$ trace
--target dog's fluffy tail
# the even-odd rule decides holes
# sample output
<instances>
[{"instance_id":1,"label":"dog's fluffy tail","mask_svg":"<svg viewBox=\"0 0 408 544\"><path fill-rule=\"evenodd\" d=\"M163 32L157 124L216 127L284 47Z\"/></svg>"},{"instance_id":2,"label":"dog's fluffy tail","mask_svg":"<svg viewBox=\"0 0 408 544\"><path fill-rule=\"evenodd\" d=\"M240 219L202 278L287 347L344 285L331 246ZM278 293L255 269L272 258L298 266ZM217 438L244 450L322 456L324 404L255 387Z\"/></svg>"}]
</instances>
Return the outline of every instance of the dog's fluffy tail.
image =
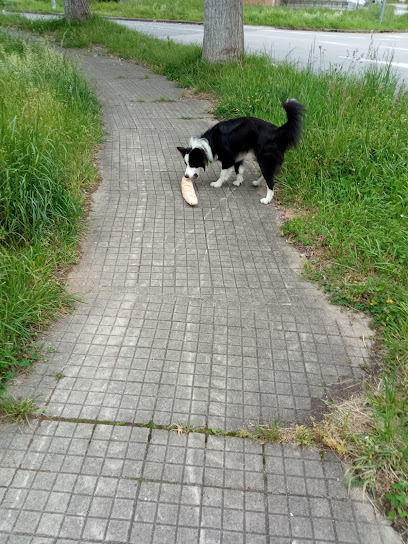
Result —
<instances>
[{"instance_id":1,"label":"dog's fluffy tail","mask_svg":"<svg viewBox=\"0 0 408 544\"><path fill-rule=\"evenodd\" d=\"M302 120L305 108L304 106L294 99L289 99L282 104L282 105L286 112L287 116L287 122L277 129L280 140L286 149L297 145L300 139L302 130Z\"/></svg>"}]
</instances>

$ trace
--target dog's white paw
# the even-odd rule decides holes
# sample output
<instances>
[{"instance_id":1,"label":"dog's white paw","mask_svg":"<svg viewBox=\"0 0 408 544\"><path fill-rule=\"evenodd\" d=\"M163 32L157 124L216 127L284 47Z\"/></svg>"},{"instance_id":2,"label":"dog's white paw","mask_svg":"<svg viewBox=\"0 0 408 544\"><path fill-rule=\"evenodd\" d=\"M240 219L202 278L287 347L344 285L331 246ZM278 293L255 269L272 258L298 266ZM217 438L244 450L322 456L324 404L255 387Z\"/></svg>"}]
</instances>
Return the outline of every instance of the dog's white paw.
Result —
<instances>
[{"instance_id":1,"label":"dog's white paw","mask_svg":"<svg viewBox=\"0 0 408 544\"><path fill-rule=\"evenodd\" d=\"M239 187L243 182L244 181L240 179L236 179L233 183L233 185Z\"/></svg>"},{"instance_id":2,"label":"dog's white paw","mask_svg":"<svg viewBox=\"0 0 408 544\"><path fill-rule=\"evenodd\" d=\"M257 187L261 185L262 183L263 185L263 179L261 178L258 179L253 181L252 184L253 186Z\"/></svg>"},{"instance_id":3,"label":"dog's white paw","mask_svg":"<svg viewBox=\"0 0 408 544\"><path fill-rule=\"evenodd\" d=\"M260 198L260 202L263 204L269 204L272 200L273 199L269 199L266 197L261 199Z\"/></svg>"},{"instance_id":4,"label":"dog's white paw","mask_svg":"<svg viewBox=\"0 0 408 544\"><path fill-rule=\"evenodd\" d=\"M222 181L220 184L219 181L215 181L217 182L211 182L210 185L211 187L218 188L222 187Z\"/></svg>"}]
</instances>

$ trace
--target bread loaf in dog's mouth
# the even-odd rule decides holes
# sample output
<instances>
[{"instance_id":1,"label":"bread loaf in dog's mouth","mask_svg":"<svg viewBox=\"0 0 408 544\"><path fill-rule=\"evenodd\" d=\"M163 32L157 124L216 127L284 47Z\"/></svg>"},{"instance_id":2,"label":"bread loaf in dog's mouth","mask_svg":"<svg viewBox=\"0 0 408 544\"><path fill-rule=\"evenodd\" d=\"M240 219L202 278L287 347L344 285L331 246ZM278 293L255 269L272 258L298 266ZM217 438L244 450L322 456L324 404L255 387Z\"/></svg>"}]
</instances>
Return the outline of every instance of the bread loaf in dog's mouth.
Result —
<instances>
[{"instance_id":1,"label":"bread loaf in dog's mouth","mask_svg":"<svg viewBox=\"0 0 408 544\"><path fill-rule=\"evenodd\" d=\"M190 206L194 206L198 204L198 201L193 184L191 179L183 176L181 183L181 189L182 195L185 200Z\"/></svg>"}]
</instances>

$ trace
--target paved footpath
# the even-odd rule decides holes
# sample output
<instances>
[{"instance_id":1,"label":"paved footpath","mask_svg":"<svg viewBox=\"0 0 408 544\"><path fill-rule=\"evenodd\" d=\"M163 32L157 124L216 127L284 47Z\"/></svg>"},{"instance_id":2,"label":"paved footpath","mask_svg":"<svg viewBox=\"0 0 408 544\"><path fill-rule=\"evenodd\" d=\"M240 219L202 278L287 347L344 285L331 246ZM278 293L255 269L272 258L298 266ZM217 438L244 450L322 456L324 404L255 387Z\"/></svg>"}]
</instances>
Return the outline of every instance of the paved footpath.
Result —
<instances>
[{"instance_id":1,"label":"paved footpath","mask_svg":"<svg viewBox=\"0 0 408 544\"><path fill-rule=\"evenodd\" d=\"M233 431L259 423L300 422L319 410L327 387L347 388L361 376L361 367L370 364L363 337L371 334L364 324L329 306L320 292L300 277L298 256L280 236L276 207L259 204L265 190L249 186L256 173L249 171L242 187L228 185L215 191L208 183L216 178L216 165L197 182L199 205L191 209L180 197L180 181L184 168L176 146L201 133L213 122L208 101L188 98L170 82L133 64L94 54L80 60L103 105L107 139L99 155L102 182L95 194L82 261L70 274L71 289L82 294L83 301L73 314L60 320L46 335L44 351L48 357L10 389L21 395L41 394L47 401L47 412L54 420L34 420L29 427L1 426L0 431L0 544L134 543L139 544L206 544L399 543L400 539L357 490L346 491L343 466L333 455L291 445L264 444L232 436L210 436L195 432L179 436L175 431L137 426L152 421L157 425L179 424Z\"/></svg>"}]
</instances>

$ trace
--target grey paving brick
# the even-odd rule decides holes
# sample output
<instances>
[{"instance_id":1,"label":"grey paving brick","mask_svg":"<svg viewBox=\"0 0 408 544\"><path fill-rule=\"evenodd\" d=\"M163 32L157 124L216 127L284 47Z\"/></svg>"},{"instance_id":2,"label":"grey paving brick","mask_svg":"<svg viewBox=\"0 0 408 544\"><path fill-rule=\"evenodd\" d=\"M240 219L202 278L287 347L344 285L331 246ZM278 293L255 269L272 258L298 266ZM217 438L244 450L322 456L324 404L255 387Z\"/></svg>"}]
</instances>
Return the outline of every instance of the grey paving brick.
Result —
<instances>
[{"instance_id":1,"label":"grey paving brick","mask_svg":"<svg viewBox=\"0 0 408 544\"><path fill-rule=\"evenodd\" d=\"M55 473L36 472L40 479L16 477L9 490L23 490L24 501L13 500L13 493L1 505L2 530L11 535L30 534L64 538L121 542L135 541L139 530L141 541L154 537L158 542L164 534L178 543L179 539L200 538L202 542L207 531L215 539L218 534L227 540L234 533L247 535L247 540L255 542L264 540L268 537L279 538L289 537L304 538L308 535L311 541L341 542L345 539L357 538L359 523L371 533L380 535L381 522L371 514L369 505L360 500L317 498L308 494L304 485L292 493L283 488L280 494L264 494L264 489L252 491L240 480L223 489L221 480L209 486L204 479L193 485L188 482L162 483L158 477L140 483L135 475L132 482L117 475L105 476L102 468L96 476L64 475L70 483L61 491L61 484ZM106 438L115 439L136 439L144 451L144 464L148 461L150 448L154 451L159 446L181 450L180 459L186 459L188 450L204 451L205 458L215 452L221 455L223 470L228 454L234 453L242 459L247 455L262 455L262 446L256 443L234 438L212 437L206 441L203 435L179 435L154 429L149 437L146 433L142 444L142 434L131 432L145 430L98 425L94 430L90 443ZM280 466L286 470L289 465L283 455L288 455L300 465L306 466L314 457L309 451L271 445L264 448L266 459L280 459ZM46 504L44 513L31 510L32 502L26 500L27 485L33 498L37 494L42 504ZM261 472L266 485L277 476L267 469L274 464L268 462ZM47 449L53 449L52 440L58 441L58 437L66 423L58 423L53 429L54 435ZM157 464L163 467L176 461L176 457L161 456ZM37 430L39 438L49 433L48 422L43 422ZM64 498L60 511L54 512L56 500L60 496ZM36 449L41 441L33 440L31 445ZM327 463L333 471L333 461L330 457ZM26 469L21 468L17 472L21 477ZM340 530L343 540L335 540ZM67 488L70 497L67 509ZM296 478L307 480L304 474ZM46 482L52 484L44 490ZM323 471L326 461L321 461ZM285 474L281 477L287 479L291 477Z\"/></svg>"},{"instance_id":2,"label":"grey paving brick","mask_svg":"<svg viewBox=\"0 0 408 544\"><path fill-rule=\"evenodd\" d=\"M364 323L356 320L350 328L350 316L330 307L318 291L299 276L295 255L280 235L275 207L259 204L260 192L249 185L254 169L250 164L244 185L215 190L208 185L218 173L219 165L211 166L197 183L198 207L190 209L181 198L179 186L184 167L176 148L212 125L209 101L181 97L183 92L165 79L131 63L94 54L80 56L80 61L103 106L106 137L99 154L101 185L95 193L81 262L70 274L70 288L83 296L83 303L53 326L44 339L44 349L55 347L12 392L43 395L49 415L72 421L36 421L26 429L2 424L0 446L0 542L7 544L129 543L136 544L210 544L359 543L395 544L399 538L360 495L349 494L343 480L344 468L333 455L321 459L319 453L292 445L264 444L244 439L137 427L150 421L160 425L178 424L180 429L206 428L232 430L280 421L303 421L328 387L359 378L361 365L370 363L361 335L369 336ZM169 97L175 102L154 102L161 97ZM57 371L66 377L56 381ZM184 120L186 110L193 119Z\"/></svg>"}]
</instances>

